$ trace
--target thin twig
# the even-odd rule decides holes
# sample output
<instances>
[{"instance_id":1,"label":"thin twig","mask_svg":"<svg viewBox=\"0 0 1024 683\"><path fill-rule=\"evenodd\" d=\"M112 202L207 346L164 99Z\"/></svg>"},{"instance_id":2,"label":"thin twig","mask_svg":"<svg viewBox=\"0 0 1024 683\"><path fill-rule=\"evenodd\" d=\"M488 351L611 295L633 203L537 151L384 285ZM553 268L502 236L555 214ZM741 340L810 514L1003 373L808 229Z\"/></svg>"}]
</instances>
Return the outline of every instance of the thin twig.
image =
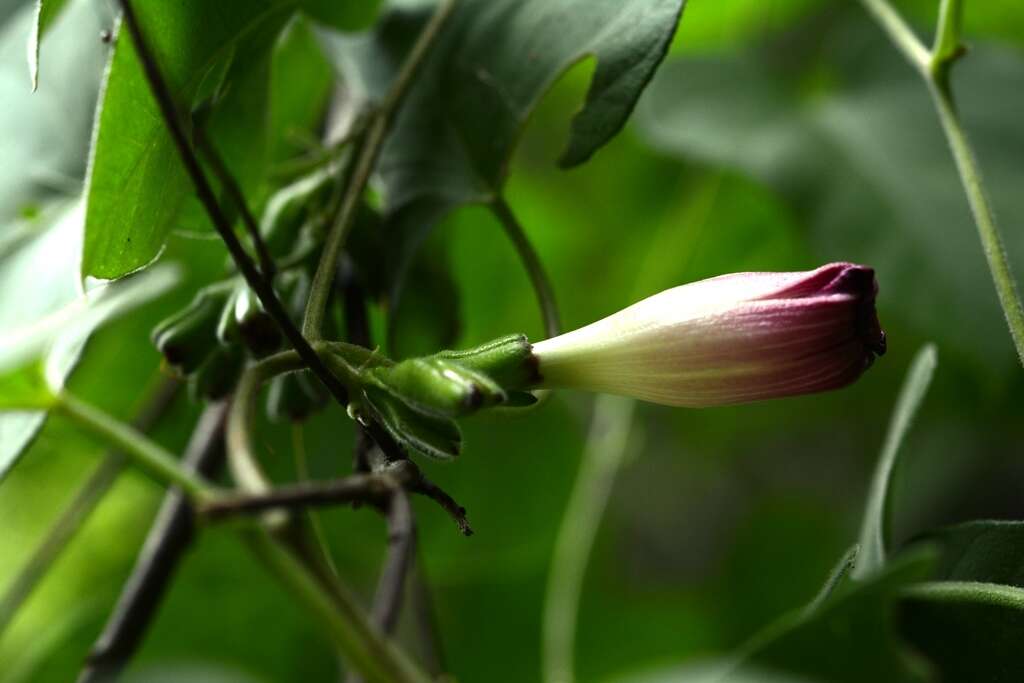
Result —
<instances>
[{"instance_id":1,"label":"thin twig","mask_svg":"<svg viewBox=\"0 0 1024 683\"><path fill-rule=\"evenodd\" d=\"M425 57L455 5L455 0L442 0L418 37L384 100L375 114L358 152L355 170L344 195L337 216L326 238L318 267L313 280L301 332L312 341L320 338L327 303L335 274L335 265L355 216L364 191L375 166L391 124Z\"/></svg>"},{"instance_id":2,"label":"thin twig","mask_svg":"<svg viewBox=\"0 0 1024 683\"><path fill-rule=\"evenodd\" d=\"M424 573L423 562L416 560L412 571L411 600L414 620L422 645L423 650L421 654L426 670L436 677L447 670L443 645L439 636L440 630L430 585Z\"/></svg>"},{"instance_id":3,"label":"thin twig","mask_svg":"<svg viewBox=\"0 0 1024 683\"><path fill-rule=\"evenodd\" d=\"M374 622L384 633L393 634L396 628L402 605L406 580L413 561L416 541L416 533L412 510L406 493L399 488L392 493L387 510L388 542L387 557L379 578L371 612L371 616ZM347 683L363 683L364 678L355 672L350 672L346 679Z\"/></svg>"},{"instance_id":4,"label":"thin twig","mask_svg":"<svg viewBox=\"0 0 1024 683\"><path fill-rule=\"evenodd\" d=\"M128 579L102 633L94 646L77 683L94 683L113 680L128 662L139 646L184 552L191 542L193 534L192 511L187 497L179 489L170 489L165 495L163 503ZM225 405L213 404L204 411L193 432L183 459L183 465L191 471L212 476L222 463Z\"/></svg>"},{"instance_id":5,"label":"thin twig","mask_svg":"<svg viewBox=\"0 0 1024 683\"><path fill-rule=\"evenodd\" d=\"M333 480L318 480L274 486L257 492L221 494L201 504L200 513L213 522L239 515L255 515L274 510L302 509L313 506L327 506L359 502L385 507L395 490L399 488L431 498L447 511L464 535L472 535L464 509L442 490L424 477L418 467L408 459L391 463L385 471L355 474Z\"/></svg>"},{"instance_id":6,"label":"thin twig","mask_svg":"<svg viewBox=\"0 0 1024 683\"><path fill-rule=\"evenodd\" d=\"M502 226L517 252L534 288L541 311L545 333L549 338L559 335L561 330L560 319L553 288L537 253L525 233L520 223L502 195L495 196L489 204L490 209Z\"/></svg>"},{"instance_id":7,"label":"thin twig","mask_svg":"<svg viewBox=\"0 0 1024 683\"><path fill-rule=\"evenodd\" d=\"M112 450L105 457L50 528L49 532L10 584L0 601L0 635L3 632L70 541L77 533L112 486L123 469L127 457L122 451ZM149 431L166 412L181 389L181 382L165 377L131 423L140 432Z\"/></svg>"},{"instance_id":8,"label":"thin twig","mask_svg":"<svg viewBox=\"0 0 1024 683\"><path fill-rule=\"evenodd\" d=\"M626 454L635 401L621 397L601 396L595 401L594 416L584 449L579 470L556 540L545 598L542 651L544 683L571 683L575 680L573 658L578 611L584 576L597 530L615 479Z\"/></svg>"},{"instance_id":9,"label":"thin twig","mask_svg":"<svg viewBox=\"0 0 1024 683\"><path fill-rule=\"evenodd\" d=\"M192 181L199 199L239 270L268 313L275 321L308 368L318 377L341 405L348 405L348 391L329 370L292 322L269 281L264 279L239 241L213 193L212 188L190 144L173 98L142 32L130 0L121 0L123 20L131 35L140 61L167 128L185 168Z\"/></svg>"},{"instance_id":10,"label":"thin twig","mask_svg":"<svg viewBox=\"0 0 1024 683\"><path fill-rule=\"evenodd\" d=\"M216 521L239 515L254 515L277 509L303 509L315 506L327 506L355 502L385 505L399 484L390 477L370 473L351 475L343 478L327 481L313 480L292 484L279 485L260 493L242 493L222 495L202 506L199 513L209 520Z\"/></svg>"},{"instance_id":11,"label":"thin twig","mask_svg":"<svg viewBox=\"0 0 1024 683\"><path fill-rule=\"evenodd\" d=\"M412 511L407 494L399 489L391 495L387 512L388 540L388 553L386 562L380 576L371 614L376 624L386 633L394 633L401 608L405 580L413 560L416 543L416 530Z\"/></svg>"},{"instance_id":12,"label":"thin twig","mask_svg":"<svg viewBox=\"0 0 1024 683\"><path fill-rule=\"evenodd\" d=\"M927 85L963 185L996 290L1020 363L1024 366L1024 308L992 207L986 192L980 168L956 108L949 79L950 67L962 52L959 35L962 13L961 0L942 0L935 40L935 52L931 53L922 45L904 21L886 0L861 0L889 37L921 75Z\"/></svg>"}]
</instances>

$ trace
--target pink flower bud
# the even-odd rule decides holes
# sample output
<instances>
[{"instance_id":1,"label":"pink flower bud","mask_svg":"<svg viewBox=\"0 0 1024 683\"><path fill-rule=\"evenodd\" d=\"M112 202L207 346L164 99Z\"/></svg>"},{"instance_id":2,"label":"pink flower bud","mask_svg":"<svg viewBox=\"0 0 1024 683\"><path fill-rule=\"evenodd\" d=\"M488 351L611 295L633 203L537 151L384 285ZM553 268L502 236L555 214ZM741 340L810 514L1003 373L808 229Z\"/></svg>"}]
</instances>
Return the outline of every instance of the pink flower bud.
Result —
<instances>
[{"instance_id":1,"label":"pink flower bud","mask_svg":"<svg viewBox=\"0 0 1024 683\"><path fill-rule=\"evenodd\" d=\"M853 383L885 350L886 342L875 312L877 288L873 268L847 263L833 263L808 272L782 273L740 273L721 276L666 290L588 326L532 345L543 387L580 389L627 396L667 405L704 407L831 390Z\"/></svg>"}]
</instances>

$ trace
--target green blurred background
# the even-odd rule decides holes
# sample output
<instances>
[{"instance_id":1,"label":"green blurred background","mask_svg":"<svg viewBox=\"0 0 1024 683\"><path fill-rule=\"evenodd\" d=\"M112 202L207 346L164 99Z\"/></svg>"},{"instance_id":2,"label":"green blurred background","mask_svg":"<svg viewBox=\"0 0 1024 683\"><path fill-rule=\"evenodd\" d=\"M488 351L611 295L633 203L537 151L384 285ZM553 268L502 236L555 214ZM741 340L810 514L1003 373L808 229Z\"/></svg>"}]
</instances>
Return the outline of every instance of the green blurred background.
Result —
<instances>
[{"instance_id":1,"label":"green blurred background","mask_svg":"<svg viewBox=\"0 0 1024 683\"><path fill-rule=\"evenodd\" d=\"M666 63L625 131L588 163L567 173L554 166L594 65L581 63L560 80L533 116L512 165L508 196L551 274L566 328L582 325L665 288L727 271L808 269L832 260L862 261L878 268L880 317L889 335L889 353L853 387L830 394L711 411L639 406L627 465L615 485L584 584L577 649L579 679L595 682L727 652L774 618L810 599L857 531L865 493L900 381L914 352L928 340L939 344L936 381L908 441L896 515L901 540L943 523L981 517L1024 518L1020 484L1024 477L1024 385L961 191L923 87L854 2L690 0ZM477 535L463 539L436 506L415 500L423 574L432 587L446 664L463 681L537 681L544 590L554 538L580 457L593 399L586 395L560 394L525 416L484 415L464 421L465 450L458 462L423 466L467 508ZM140 680L218 672L224 681L334 680L335 658L316 626L256 564L229 528L211 528L188 555L131 672ZM121 587L160 500L161 488L131 470L124 475L0 642L0 682L72 680ZM1019 274L1024 271L1024 8L1012 0L967 3L965 35L973 47L955 82ZM535 299L514 252L489 213L468 207L449 217L431 239L449 250L461 321L460 346L520 330L541 337ZM219 243L175 237L164 259L183 259L191 284L96 336L70 384L78 394L127 419L157 377L158 356L147 340L152 325L181 305L223 262ZM0 587L6 584L95 464L103 449L55 418L0 488ZM383 551L384 523L370 511L340 509L322 514L340 569L369 601ZM308 423L304 436L315 475L330 476L348 468L352 430L336 407ZM22 62L27 8L3 2L1 109L31 98ZM182 400L154 433L163 444L180 450L198 409ZM288 476L292 434L265 424L260 432L271 467ZM933 24L935 1L895 3L922 28ZM81 159L71 159L64 170L81 178ZM16 135L15 122L3 116L4 136ZM78 134L84 160L87 127Z\"/></svg>"}]
</instances>

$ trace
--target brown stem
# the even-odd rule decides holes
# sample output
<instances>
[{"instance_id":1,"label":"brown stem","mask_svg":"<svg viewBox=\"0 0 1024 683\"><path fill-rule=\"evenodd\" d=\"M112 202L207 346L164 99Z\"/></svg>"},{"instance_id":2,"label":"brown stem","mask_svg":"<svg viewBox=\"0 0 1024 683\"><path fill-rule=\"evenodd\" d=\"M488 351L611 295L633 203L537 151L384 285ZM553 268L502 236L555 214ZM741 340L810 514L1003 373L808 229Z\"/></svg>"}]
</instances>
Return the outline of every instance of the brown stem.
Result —
<instances>
[{"instance_id":1,"label":"brown stem","mask_svg":"<svg viewBox=\"0 0 1024 683\"><path fill-rule=\"evenodd\" d=\"M167 493L138 558L102 633L95 644L78 679L78 683L110 682L116 678L138 648L184 552L190 544L193 536L192 510L187 498L179 489L171 488ZM222 462L224 421L226 413L224 404L211 404L202 414L187 446L183 462L185 468L196 473L212 475Z\"/></svg>"}]
</instances>

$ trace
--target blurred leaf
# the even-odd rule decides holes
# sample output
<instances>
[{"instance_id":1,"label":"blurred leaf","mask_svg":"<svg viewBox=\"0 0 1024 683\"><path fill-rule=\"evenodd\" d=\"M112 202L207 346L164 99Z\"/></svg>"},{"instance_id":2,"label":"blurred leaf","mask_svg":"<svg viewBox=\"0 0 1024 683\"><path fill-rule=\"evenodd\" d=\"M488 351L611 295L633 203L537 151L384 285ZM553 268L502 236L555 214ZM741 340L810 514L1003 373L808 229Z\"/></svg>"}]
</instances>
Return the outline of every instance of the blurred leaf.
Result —
<instances>
[{"instance_id":1,"label":"blurred leaf","mask_svg":"<svg viewBox=\"0 0 1024 683\"><path fill-rule=\"evenodd\" d=\"M42 38L51 27L69 0L36 0L35 21L33 29L29 36L28 53L28 63L33 92L38 88L39 54L39 46Z\"/></svg>"},{"instance_id":2,"label":"blurred leaf","mask_svg":"<svg viewBox=\"0 0 1024 683\"><path fill-rule=\"evenodd\" d=\"M460 3L441 34L398 116L379 163L385 205L389 213L418 198L444 198L453 202L481 201L500 190L507 174L507 164L525 123L545 91L573 63L592 55L598 63L584 107L576 114L561 164L567 168L584 162L619 131L668 48L682 8L683 0L593 0L583 3L566 0L473 0ZM324 43L356 97L372 101L381 99L403 58L432 11L432 3L414 2L393 2L374 33L355 37L324 34Z\"/></svg>"},{"instance_id":3,"label":"blurred leaf","mask_svg":"<svg viewBox=\"0 0 1024 683\"><path fill-rule=\"evenodd\" d=\"M737 672L751 665L770 671L800 675L835 683L862 683L871 679L891 683L929 681L924 666L913 657L897 636L894 612L897 599L906 586L927 576L934 559L929 551L902 558L861 582L847 584L810 608L792 612L753 638L737 657ZM731 680L732 671L723 681Z\"/></svg>"},{"instance_id":4,"label":"blurred leaf","mask_svg":"<svg viewBox=\"0 0 1024 683\"><path fill-rule=\"evenodd\" d=\"M393 358L404 358L429 354L454 345L460 332L460 293L451 273L446 251L439 248L431 248L421 249L407 276L393 282L388 307L387 349Z\"/></svg>"},{"instance_id":5,"label":"blurred leaf","mask_svg":"<svg viewBox=\"0 0 1024 683\"><path fill-rule=\"evenodd\" d=\"M915 357L907 374L891 418L889 427L869 492L859 540L860 549L853 572L854 577L861 578L879 570L884 565L891 536L894 476L901 445L928 389L937 363L937 352L935 346L929 344L922 348Z\"/></svg>"},{"instance_id":6,"label":"blurred leaf","mask_svg":"<svg viewBox=\"0 0 1024 683\"><path fill-rule=\"evenodd\" d=\"M44 296L35 298L28 295L20 307L11 306L0 309L0 322L4 323L5 334L0 343L0 411L44 409L52 405L54 393L58 392L76 362L85 342L94 329L107 320L164 292L177 280L175 269L167 267L131 279L122 284L101 286L79 297L53 299L53 293L61 291L59 277L52 288L41 286ZM48 233L0 263L0 286L6 291L32 292L32 285L24 283L16 290L6 289L27 277L36 282L62 253L77 256L75 235L81 228L81 210L72 210ZM0 415L0 478L8 472L42 423L43 414ZM64 280L74 276L75 269L63 263ZM55 237L72 247L56 248Z\"/></svg>"},{"instance_id":7,"label":"blurred leaf","mask_svg":"<svg viewBox=\"0 0 1024 683\"><path fill-rule=\"evenodd\" d=\"M36 212L40 205L54 197L77 194L84 171L88 137L107 48L99 39L99 32L111 16L102 5L86 2L70 4L60 22L55 23L45 37L46 59L41 69L41 85L33 94L25 77L25 36L33 31L34 12L27 6L0 28L0 127L0 160L0 245L10 235L12 222L28 211Z\"/></svg>"},{"instance_id":8,"label":"blurred leaf","mask_svg":"<svg viewBox=\"0 0 1024 683\"><path fill-rule=\"evenodd\" d=\"M996 583L1024 588L1024 522L983 520L965 523L930 533L924 537L925 542L932 543L941 549L934 578L946 581Z\"/></svg>"},{"instance_id":9,"label":"blurred leaf","mask_svg":"<svg viewBox=\"0 0 1024 683\"><path fill-rule=\"evenodd\" d=\"M608 683L816 683L815 679L782 673L778 673L750 667L740 671L730 670L731 664L726 663L704 663L629 674L609 679ZM722 678L728 672L728 679Z\"/></svg>"},{"instance_id":10,"label":"blurred leaf","mask_svg":"<svg viewBox=\"0 0 1024 683\"><path fill-rule=\"evenodd\" d=\"M307 21L297 16L287 27L274 46L271 59L270 90L269 137L270 145L269 156L271 163L280 163L306 150L301 146L317 138L315 134L323 116L334 84L333 73ZM341 8L360 7L367 3L339 2L332 0L330 5Z\"/></svg>"},{"instance_id":11,"label":"blurred leaf","mask_svg":"<svg viewBox=\"0 0 1024 683\"><path fill-rule=\"evenodd\" d=\"M146 265L160 253L166 236L190 192L188 182L150 90L129 35L122 31L112 55L94 139L88 184L85 245L82 266L82 275L114 279ZM230 134L232 140L216 144L232 170L238 172L228 148L244 155L262 151L265 109L258 93L266 90L266 82L254 89L253 80L264 81L266 64L259 51L266 52L294 7L288 0L232 0L214 3L190 0L179 3L140 3L137 13L149 45L179 106L191 104L209 76L224 68L225 59L231 61L235 87L229 89L227 103L221 105L231 113L217 122L215 111L209 127L213 141Z\"/></svg>"},{"instance_id":12,"label":"blurred leaf","mask_svg":"<svg viewBox=\"0 0 1024 683\"><path fill-rule=\"evenodd\" d=\"M901 631L911 643L933 661L943 681L984 681L988 683L1018 683L1021 679L1021 644L1024 640L1024 589L987 583L958 582L932 582L907 588L900 615Z\"/></svg>"},{"instance_id":13,"label":"blurred leaf","mask_svg":"<svg viewBox=\"0 0 1024 683\"><path fill-rule=\"evenodd\" d=\"M299 0L302 11L320 23L326 24L336 29L351 31L366 27L372 24L379 10L381 0L358 0L354 1L324 0Z\"/></svg>"},{"instance_id":14,"label":"blurred leaf","mask_svg":"<svg viewBox=\"0 0 1024 683\"><path fill-rule=\"evenodd\" d=\"M878 31L853 6L829 23L817 22L804 32L791 35L792 51L765 50L740 57L678 59L666 65L637 110L642 133L655 148L685 159L738 168L769 184L790 200L825 257L861 261L875 266L881 286L879 305L883 313L890 307L926 333L995 372L1012 359L1011 347L960 182L925 88ZM1024 61L1019 53L977 45L957 68L954 88L999 214L1009 216L1024 215L1024 193L1019 192L1019 160L1024 153L1024 138L1017 113L1024 108ZM1006 233L1010 254L1024 254L1024 232ZM812 46L830 46L818 54Z\"/></svg>"}]
</instances>

